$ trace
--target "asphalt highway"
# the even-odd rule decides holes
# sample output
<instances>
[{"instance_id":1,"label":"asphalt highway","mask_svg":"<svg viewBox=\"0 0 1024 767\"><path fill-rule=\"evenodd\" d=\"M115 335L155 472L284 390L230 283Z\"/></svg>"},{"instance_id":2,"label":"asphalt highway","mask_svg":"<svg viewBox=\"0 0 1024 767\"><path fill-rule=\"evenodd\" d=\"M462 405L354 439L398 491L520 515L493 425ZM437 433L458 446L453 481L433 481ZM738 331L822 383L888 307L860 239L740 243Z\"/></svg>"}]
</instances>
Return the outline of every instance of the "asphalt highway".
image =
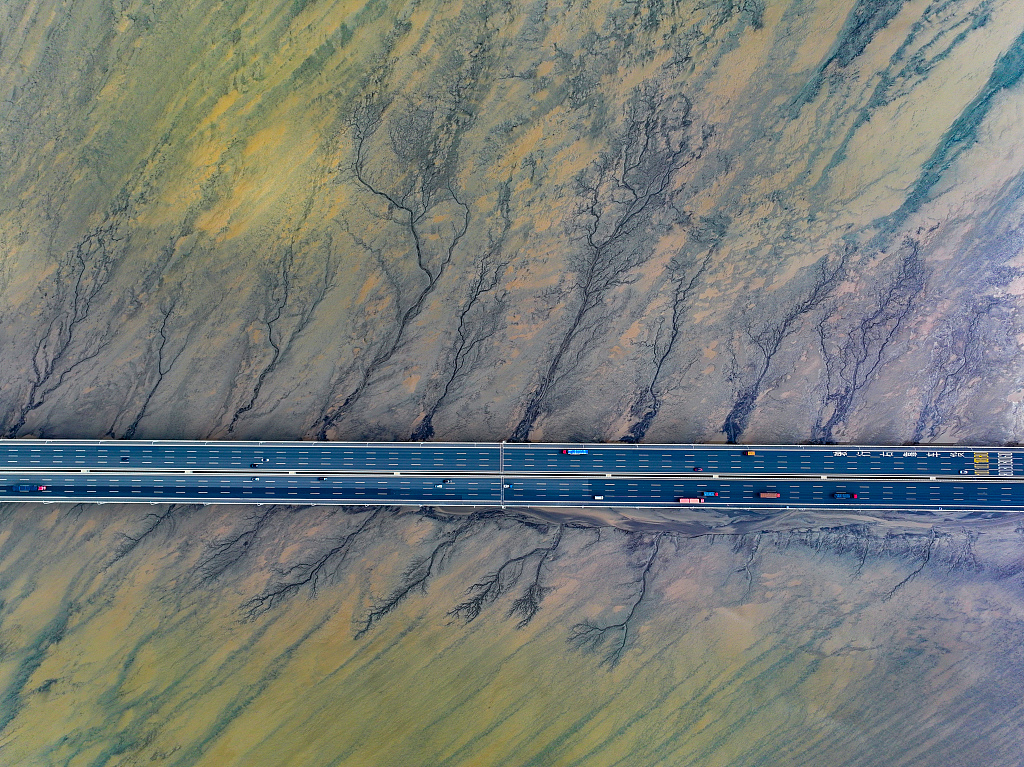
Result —
<instances>
[{"instance_id":1,"label":"asphalt highway","mask_svg":"<svg viewBox=\"0 0 1024 767\"><path fill-rule=\"evenodd\" d=\"M775 509L788 507L1024 510L1024 450L996 448L905 448L817 446L571 445L434 443L193 442L0 440L0 501L147 503L307 503L495 506L638 507L692 505Z\"/></svg>"},{"instance_id":2,"label":"asphalt highway","mask_svg":"<svg viewBox=\"0 0 1024 767\"><path fill-rule=\"evenodd\" d=\"M587 474L611 473L672 474L698 470L722 474L805 476L902 477L961 476L1024 476L1024 448L812 446L504 444L486 443L209 442L153 441L0 440L0 469L88 469L248 470L254 463L264 470L328 471L479 472ZM575 455L565 451L586 451Z\"/></svg>"},{"instance_id":3,"label":"asphalt highway","mask_svg":"<svg viewBox=\"0 0 1024 767\"><path fill-rule=\"evenodd\" d=\"M1024 510L1024 483L974 480L901 481L885 480L763 480L755 477L699 480L626 476L609 479L555 476L507 475L500 476L456 475L442 477L344 474L321 477L272 473L249 475L215 473L186 475L174 473L87 473L24 472L5 474L0 487L1 500L120 502L252 503L324 503L495 506L601 506L658 507L679 505L679 498L702 499L705 506L762 507L842 507ZM761 497L765 492L778 497Z\"/></svg>"}]
</instances>

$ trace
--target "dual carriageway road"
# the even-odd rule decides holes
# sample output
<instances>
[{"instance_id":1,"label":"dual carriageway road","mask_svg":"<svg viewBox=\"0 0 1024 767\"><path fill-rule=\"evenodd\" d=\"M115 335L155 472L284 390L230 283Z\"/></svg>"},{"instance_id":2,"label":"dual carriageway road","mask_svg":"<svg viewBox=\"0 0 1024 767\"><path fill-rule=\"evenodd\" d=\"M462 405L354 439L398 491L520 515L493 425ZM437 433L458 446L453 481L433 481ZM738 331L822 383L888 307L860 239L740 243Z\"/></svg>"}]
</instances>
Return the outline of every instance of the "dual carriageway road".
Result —
<instances>
[{"instance_id":1,"label":"dual carriageway road","mask_svg":"<svg viewBox=\"0 0 1024 767\"><path fill-rule=\"evenodd\" d=\"M600 507L604 506L659 507L678 505L680 498L700 499L707 506L776 508L857 506L871 508L1024 511L1024 451L1016 448L813 446L444 443L235 442L38 440L0 440L0 500L132 503L281 503Z\"/></svg>"}]
</instances>

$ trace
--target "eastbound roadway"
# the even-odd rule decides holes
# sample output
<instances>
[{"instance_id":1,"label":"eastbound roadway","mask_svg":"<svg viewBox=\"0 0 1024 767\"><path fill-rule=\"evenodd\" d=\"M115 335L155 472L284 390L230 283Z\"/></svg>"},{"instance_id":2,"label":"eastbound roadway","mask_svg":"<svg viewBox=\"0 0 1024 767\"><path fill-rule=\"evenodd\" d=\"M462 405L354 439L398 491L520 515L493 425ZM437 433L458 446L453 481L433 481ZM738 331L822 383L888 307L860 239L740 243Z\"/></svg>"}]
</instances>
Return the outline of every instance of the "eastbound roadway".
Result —
<instances>
[{"instance_id":1,"label":"eastbound roadway","mask_svg":"<svg viewBox=\"0 0 1024 767\"><path fill-rule=\"evenodd\" d=\"M1024 451L1016 448L799 446L499 444L471 443L379 443L0 440L0 500L63 502L314 503L499 506L672 506L682 498L702 498L704 507L846 507L935 509L1024 510Z\"/></svg>"}]
</instances>

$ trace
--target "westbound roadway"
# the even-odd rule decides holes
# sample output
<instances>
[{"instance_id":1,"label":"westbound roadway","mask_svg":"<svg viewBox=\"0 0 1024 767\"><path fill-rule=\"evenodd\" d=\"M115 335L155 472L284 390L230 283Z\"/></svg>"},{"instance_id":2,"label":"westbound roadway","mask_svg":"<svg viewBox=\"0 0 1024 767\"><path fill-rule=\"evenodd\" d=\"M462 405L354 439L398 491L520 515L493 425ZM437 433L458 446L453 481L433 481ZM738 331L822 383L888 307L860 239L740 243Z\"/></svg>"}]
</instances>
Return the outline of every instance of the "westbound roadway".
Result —
<instances>
[{"instance_id":1,"label":"westbound roadway","mask_svg":"<svg viewBox=\"0 0 1024 767\"><path fill-rule=\"evenodd\" d=\"M846 507L1024 511L1024 450L1013 448L814 446L503 444L484 443L379 443L0 440L0 500L59 502L314 503L499 506L673 506L683 499L710 507Z\"/></svg>"}]
</instances>

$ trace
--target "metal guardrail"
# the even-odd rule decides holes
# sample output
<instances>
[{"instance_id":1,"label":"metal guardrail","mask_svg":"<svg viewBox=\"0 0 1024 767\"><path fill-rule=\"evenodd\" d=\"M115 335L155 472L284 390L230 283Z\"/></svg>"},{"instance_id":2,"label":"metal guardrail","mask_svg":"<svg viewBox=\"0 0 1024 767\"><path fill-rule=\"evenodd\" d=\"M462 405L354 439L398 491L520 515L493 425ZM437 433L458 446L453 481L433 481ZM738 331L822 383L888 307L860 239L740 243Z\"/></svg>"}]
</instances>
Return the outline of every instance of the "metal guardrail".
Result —
<instances>
[{"instance_id":1,"label":"metal guardrail","mask_svg":"<svg viewBox=\"0 0 1024 767\"><path fill-rule=\"evenodd\" d=\"M277 440L247 441L219 440L108 440L97 439L0 438L0 445L12 443L33 444L98 445L121 446L125 445L218 446L232 446L245 447L274 445L341 448L348 447L394 447L405 448L417 446L439 449L467 447L488 447L513 449L560 448L576 448L600 450L681 449L701 450L708 449L821 451L826 450L849 451L899 451L904 452L946 450L973 452L1015 451L1024 454L1024 446L1012 445L971 445L949 444L887 445L837 444L758 444L714 443L619 443L467 442L349 441Z\"/></svg>"}]
</instances>

